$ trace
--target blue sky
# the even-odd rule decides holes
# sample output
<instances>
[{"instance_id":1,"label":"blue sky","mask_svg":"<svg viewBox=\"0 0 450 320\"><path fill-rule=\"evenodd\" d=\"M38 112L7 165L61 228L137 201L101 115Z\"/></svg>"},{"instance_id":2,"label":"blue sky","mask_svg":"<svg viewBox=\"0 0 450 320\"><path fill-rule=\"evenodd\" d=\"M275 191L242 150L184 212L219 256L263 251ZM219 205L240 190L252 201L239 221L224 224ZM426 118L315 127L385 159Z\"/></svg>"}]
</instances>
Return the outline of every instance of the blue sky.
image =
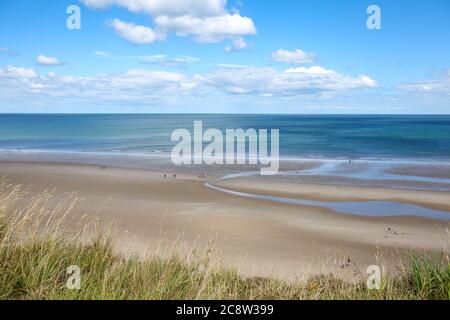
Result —
<instances>
[{"instance_id":1,"label":"blue sky","mask_svg":"<svg viewBox=\"0 0 450 320\"><path fill-rule=\"evenodd\" d=\"M446 0L384 1L379 0L331 1L296 0L291 1L223 0L18 0L1 0L0 8L0 112L127 112L284 113L450 113L450 2ZM369 30L366 25L368 5L378 5L381 10L381 30ZM68 30L66 8L76 4L81 10L81 30Z\"/></svg>"}]
</instances>

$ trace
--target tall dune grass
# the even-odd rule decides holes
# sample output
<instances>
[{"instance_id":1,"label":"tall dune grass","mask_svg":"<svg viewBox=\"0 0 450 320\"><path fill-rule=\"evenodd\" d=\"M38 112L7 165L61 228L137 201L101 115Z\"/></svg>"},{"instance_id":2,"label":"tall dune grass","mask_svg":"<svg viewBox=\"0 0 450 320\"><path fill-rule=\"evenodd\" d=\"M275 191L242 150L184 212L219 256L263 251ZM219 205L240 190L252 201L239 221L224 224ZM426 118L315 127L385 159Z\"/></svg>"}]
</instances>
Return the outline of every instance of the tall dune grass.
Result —
<instances>
[{"instance_id":1,"label":"tall dune grass","mask_svg":"<svg viewBox=\"0 0 450 320\"><path fill-rule=\"evenodd\" d=\"M214 268L212 262L214 258L207 254L193 260L175 252L164 257L157 255L143 259L137 257L127 258L121 256L114 251L111 239L102 232L96 231L95 224L85 223L75 232L69 233L67 226L71 218L70 212L79 200L72 193L59 198L50 192L45 192L28 202L24 202L26 190L18 186L8 185L5 180L0 180L0 299L225 299L450 299L450 266L448 257L443 254L436 257L426 256L416 256L403 265L403 272L383 279L381 290L368 290L364 281L357 283L348 283L329 275L316 276L305 282L290 283L271 278L243 278L235 270L222 270ZM81 271L81 289L71 291L67 286L67 267L77 264Z\"/></svg>"}]
</instances>

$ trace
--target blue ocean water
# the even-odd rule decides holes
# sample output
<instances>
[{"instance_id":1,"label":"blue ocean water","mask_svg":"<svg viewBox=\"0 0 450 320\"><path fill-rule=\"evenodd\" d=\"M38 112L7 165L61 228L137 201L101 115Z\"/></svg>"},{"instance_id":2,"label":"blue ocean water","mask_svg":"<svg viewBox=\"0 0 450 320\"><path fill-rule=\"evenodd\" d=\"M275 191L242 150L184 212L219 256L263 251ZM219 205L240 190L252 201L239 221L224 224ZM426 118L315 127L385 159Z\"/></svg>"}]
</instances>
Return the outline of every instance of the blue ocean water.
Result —
<instances>
[{"instance_id":1,"label":"blue ocean water","mask_svg":"<svg viewBox=\"0 0 450 320\"><path fill-rule=\"evenodd\" d=\"M144 115L130 114L64 115L28 114L0 114L0 148L20 148L24 150L107 152L141 153L170 152L174 144L170 139L173 130L183 128L193 131L193 121L202 120L205 128L217 128L223 130L230 128L280 129L280 153L282 157L312 158L316 157L333 159L350 158L391 159L450 160L450 115L444 115L257 115L177 115L149 114Z\"/></svg>"}]
</instances>

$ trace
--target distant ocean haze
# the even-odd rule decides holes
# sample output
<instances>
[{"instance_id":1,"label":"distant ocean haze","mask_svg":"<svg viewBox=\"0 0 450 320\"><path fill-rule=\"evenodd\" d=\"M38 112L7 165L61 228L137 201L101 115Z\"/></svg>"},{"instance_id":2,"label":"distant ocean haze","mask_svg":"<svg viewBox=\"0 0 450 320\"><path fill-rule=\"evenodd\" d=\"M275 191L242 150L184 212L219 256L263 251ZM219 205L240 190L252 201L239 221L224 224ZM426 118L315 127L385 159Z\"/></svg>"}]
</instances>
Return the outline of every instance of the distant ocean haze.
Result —
<instances>
[{"instance_id":1,"label":"distant ocean haze","mask_svg":"<svg viewBox=\"0 0 450 320\"><path fill-rule=\"evenodd\" d=\"M391 159L436 160L443 161L450 160L450 115L378 115L374 116L358 115L246 115L236 114L206 115L196 114L182 115L144 114L84 114L58 115L36 114L0 114L0 149L13 148L27 150L105 152L113 152L147 154L152 153L169 153L176 143L170 141L173 130L184 128L193 131L194 121L202 121L205 129L216 128L225 132L226 129L280 129L280 157L340 159Z\"/></svg>"}]
</instances>

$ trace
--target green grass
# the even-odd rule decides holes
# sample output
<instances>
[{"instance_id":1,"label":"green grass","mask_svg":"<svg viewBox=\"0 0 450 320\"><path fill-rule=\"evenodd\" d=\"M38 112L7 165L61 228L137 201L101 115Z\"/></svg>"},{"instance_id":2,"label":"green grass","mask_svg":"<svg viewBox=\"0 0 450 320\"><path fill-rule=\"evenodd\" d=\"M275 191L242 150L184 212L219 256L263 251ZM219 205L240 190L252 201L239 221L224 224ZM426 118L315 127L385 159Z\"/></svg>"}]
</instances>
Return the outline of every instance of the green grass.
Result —
<instances>
[{"instance_id":1,"label":"green grass","mask_svg":"<svg viewBox=\"0 0 450 320\"><path fill-rule=\"evenodd\" d=\"M409 259L398 274L383 278L381 290L368 290L363 280L357 283L348 283L338 279L332 275L320 275L303 282L290 283L272 278L243 278L236 271L215 269L212 263L213 257L207 253L190 259L175 252L165 256L159 254L143 259L137 257L125 258L114 252L112 243L108 237L98 236L82 241L85 229L71 237L62 237L64 221L72 205L73 197L69 195L56 205L53 197L48 194L37 197L27 205L18 205L22 192L17 188L12 191L4 185L0 187L0 299L190 299L450 299L450 264L446 255L430 256L416 256ZM79 265L81 272L81 290L69 290L66 285L69 276L66 272L70 265Z\"/></svg>"}]
</instances>

